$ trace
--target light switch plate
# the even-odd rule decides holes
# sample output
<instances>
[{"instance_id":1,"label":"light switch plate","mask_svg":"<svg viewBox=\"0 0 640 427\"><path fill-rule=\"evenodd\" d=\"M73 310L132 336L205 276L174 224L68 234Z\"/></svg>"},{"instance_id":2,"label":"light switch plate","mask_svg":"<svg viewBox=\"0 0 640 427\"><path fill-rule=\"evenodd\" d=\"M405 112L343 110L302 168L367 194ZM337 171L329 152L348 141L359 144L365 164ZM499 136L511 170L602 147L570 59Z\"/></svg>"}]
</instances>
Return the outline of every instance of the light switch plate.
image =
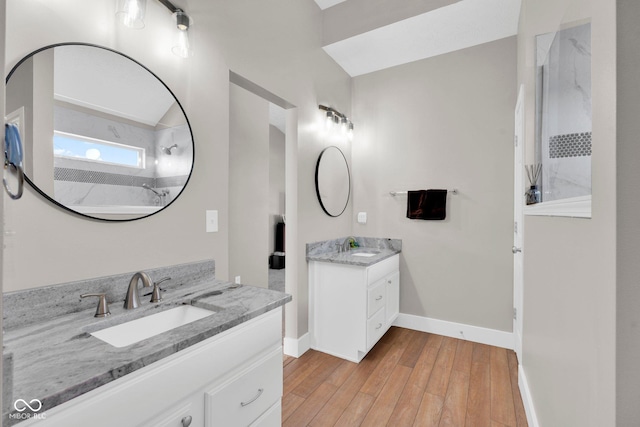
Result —
<instances>
[{"instance_id":1,"label":"light switch plate","mask_svg":"<svg viewBox=\"0 0 640 427\"><path fill-rule=\"evenodd\" d=\"M218 211L216 210L207 210L206 213L206 232L218 232Z\"/></svg>"},{"instance_id":2,"label":"light switch plate","mask_svg":"<svg viewBox=\"0 0 640 427\"><path fill-rule=\"evenodd\" d=\"M357 215L357 222L361 224L366 224L367 222L367 213L365 212L359 212Z\"/></svg>"}]
</instances>

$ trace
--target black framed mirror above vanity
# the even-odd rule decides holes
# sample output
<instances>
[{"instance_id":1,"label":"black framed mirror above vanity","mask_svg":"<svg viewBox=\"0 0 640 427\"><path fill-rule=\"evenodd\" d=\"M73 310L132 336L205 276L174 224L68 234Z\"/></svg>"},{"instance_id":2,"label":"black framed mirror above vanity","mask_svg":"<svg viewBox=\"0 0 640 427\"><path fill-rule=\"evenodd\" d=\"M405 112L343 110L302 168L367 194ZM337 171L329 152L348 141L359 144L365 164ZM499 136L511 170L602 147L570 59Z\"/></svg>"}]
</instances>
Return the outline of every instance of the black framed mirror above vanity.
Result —
<instances>
[{"instance_id":1,"label":"black framed mirror above vanity","mask_svg":"<svg viewBox=\"0 0 640 427\"><path fill-rule=\"evenodd\" d=\"M324 149L319 156L316 166L315 179L317 198L324 212L331 217L338 217L345 211L350 197L350 173L348 164L346 158L341 150L335 146L331 146Z\"/></svg>"},{"instance_id":2,"label":"black framed mirror above vanity","mask_svg":"<svg viewBox=\"0 0 640 427\"><path fill-rule=\"evenodd\" d=\"M82 43L67 43L46 46L31 53L18 62L6 78L6 104L7 120L17 125L23 137L25 179L44 198L58 206L81 216L108 221L128 221L143 218L161 211L175 201L188 183L194 163L194 145L191 127L181 104L166 84L147 68L130 57L105 47Z\"/></svg>"}]
</instances>

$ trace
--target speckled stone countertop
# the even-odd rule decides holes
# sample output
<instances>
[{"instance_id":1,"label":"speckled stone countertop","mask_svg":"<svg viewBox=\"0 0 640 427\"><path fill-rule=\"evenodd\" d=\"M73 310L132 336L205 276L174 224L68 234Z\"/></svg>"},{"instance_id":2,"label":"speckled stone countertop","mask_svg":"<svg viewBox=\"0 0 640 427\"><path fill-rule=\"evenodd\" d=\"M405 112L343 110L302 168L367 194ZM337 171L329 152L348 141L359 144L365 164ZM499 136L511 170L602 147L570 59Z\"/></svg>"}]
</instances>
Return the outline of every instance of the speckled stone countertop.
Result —
<instances>
[{"instance_id":1,"label":"speckled stone countertop","mask_svg":"<svg viewBox=\"0 0 640 427\"><path fill-rule=\"evenodd\" d=\"M123 298L109 299L111 316L104 318L94 318L97 299L92 298L91 308L75 311L58 307L47 320L17 324L10 322L11 327L4 332L4 353L12 355L13 365L11 395L13 399L40 399L43 410L49 409L161 359L285 304L291 300L291 295L253 286L235 285L213 278L208 265L192 264L201 270L187 280L176 280L173 286L167 285L162 294L163 302L151 304L148 296L142 297L151 288L141 288L146 292L141 292L142 307L132 310L124 310ZM94 337L90 333L115 325L178 306L183 304L189 304L214 311L215 314L125 347L116 348ZM59 293L65 285L57 285L54 290L43 288L44 293ZM15 409L4 404L3 410L5 422L11 423L6 413ZM7 299L14 303L21 295L12 294L3 302L7 307ZM150 276L156 281L166 272ZM78 288L80 281L69 285L74 289ZM77 294L67 299L79 300ZM107 283L109 278L103 278L101 283ZM111 284L111 288L123 286Z\"/></svg>"},{"instance_id":2,"label":"speckled stone countertop","mask_svg":"<svg viewBox=\"0 0 640 427\"><path fill-rule=\"evenodd\" d=\"M367 267L401 252L402 248L402 241L398 239L375 238L365 237L353 237L359 246L345 251L339 251L338 249L348 237L342 238L318 242L310 243L306 245L306 257L307 261L317 261L344 264ZM371 256L363 256L357 255L362 253L375 254Z\"/></svg>"}]
</instances>

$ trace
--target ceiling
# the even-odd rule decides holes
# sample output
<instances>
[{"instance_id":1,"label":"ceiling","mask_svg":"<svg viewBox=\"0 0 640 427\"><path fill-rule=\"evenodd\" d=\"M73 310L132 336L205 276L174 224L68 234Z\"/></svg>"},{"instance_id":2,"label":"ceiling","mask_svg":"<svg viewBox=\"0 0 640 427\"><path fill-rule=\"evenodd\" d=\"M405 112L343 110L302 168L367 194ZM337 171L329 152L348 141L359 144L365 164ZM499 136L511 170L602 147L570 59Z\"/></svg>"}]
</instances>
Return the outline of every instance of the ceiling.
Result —
<instances>
[{"instance_id":1,"label":"ceiling","mask_svg":"<svg viewBox=\"0 0 640 427\"><path fill-rule=\"evenodd\" d=\"M512 36L517 34L521 0L462 0L439 8L353 35L323 46L324 50L352 77L482 44ZM357 0L315 0L326 15L329 8L333 7L344 8L346 2L353 2Z\"/></svg>"},{"instance_id":2,"label":"ceiling","mask_svg":"<svg viewBox=\"0 0 640 427\"><path fill-rule=\"evenodd\" d=\"M124 118L155 127L175 102L174 97L158 79L141 66L125 57L104 49L99 49L89 46L72 46L56 46L54 59L55 77L54 85L55 99Z\"/></svg>"}]
</instances>

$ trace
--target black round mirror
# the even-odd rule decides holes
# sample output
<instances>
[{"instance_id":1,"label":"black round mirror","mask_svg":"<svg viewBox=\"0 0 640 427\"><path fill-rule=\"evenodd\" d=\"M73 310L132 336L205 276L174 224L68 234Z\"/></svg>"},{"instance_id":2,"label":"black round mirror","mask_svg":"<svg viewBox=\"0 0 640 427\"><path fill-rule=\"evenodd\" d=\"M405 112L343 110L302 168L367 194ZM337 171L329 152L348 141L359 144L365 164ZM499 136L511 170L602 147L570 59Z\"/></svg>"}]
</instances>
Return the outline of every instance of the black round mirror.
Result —
<instances>
[{"instance_id":1,"label":"black round mirror","mask_svg":"<svg viewBox=\"0 0 640 427\"><path fill-rule=\"evenodd\" d=\"M26 56L10 72L6 81L6 102L7 120L17 125L21 131L24 147L24 168L26 181L47 199L64 208L87 217L113 221L140 219L160 211L175 201L187 184L193 167L194 147L191 128L181 105L169 88L151 71L133 59L111 49L82 43L49 45Z\"/></svg>"},{"instance_id":2,"label":"black round mirror","mask_svg":"<svg viewBox=\"0 0 640 427\"><path fill-rule=\"evenodd\" d=\"M334 217L340 216L346 208L350 197L350 174L347 161L341 150L338 147L332 146L324 149L321 153L317 161L315 177L316 191L318 199L322 208L327 215Z\"/></svg>"}]
</instances>

